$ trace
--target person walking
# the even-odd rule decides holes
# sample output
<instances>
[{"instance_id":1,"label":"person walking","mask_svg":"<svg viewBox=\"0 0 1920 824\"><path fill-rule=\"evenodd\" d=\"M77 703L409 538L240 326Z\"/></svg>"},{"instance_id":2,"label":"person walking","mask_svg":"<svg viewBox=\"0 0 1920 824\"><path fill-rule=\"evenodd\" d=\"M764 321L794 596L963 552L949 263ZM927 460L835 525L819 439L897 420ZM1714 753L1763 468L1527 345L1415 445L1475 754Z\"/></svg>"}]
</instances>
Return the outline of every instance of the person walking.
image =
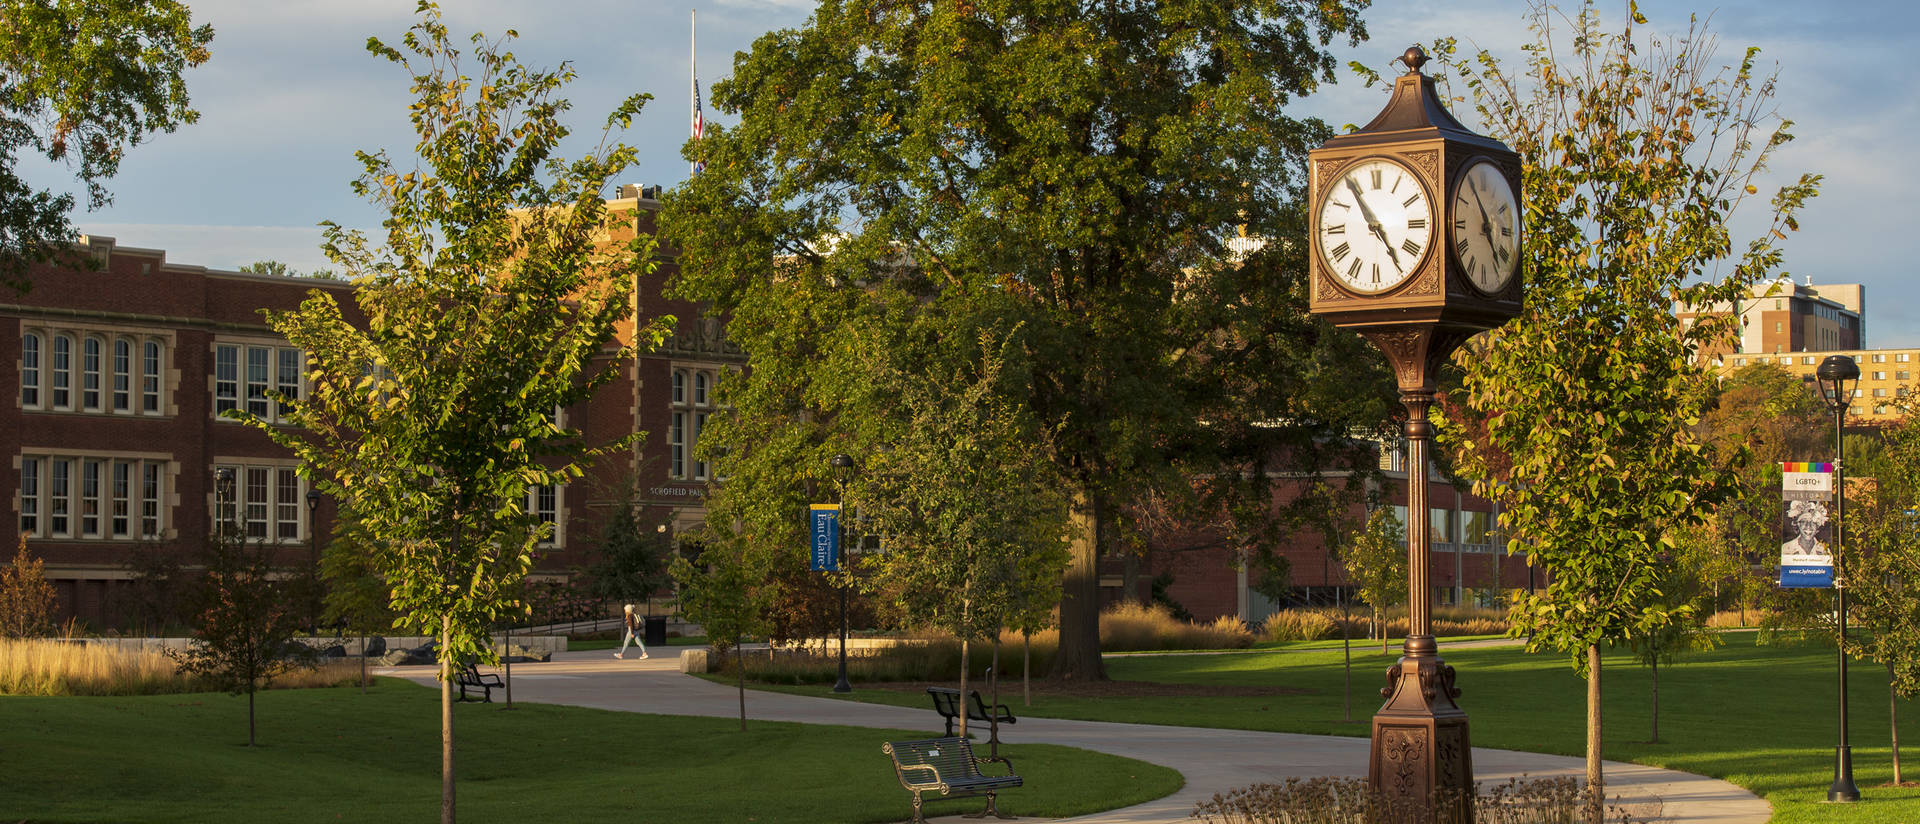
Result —
<instances>
[{"instance_id":1,"label":"person walking","mask_svg":"<svg viewBox=\"0 0 1920 824\"><path fill-rule=\"evenodd\" d=\"M623 659L625 650L630 642L639 646L640 653L639 658L644 659L649 657L644 642L640 636L642 618L634 613L634 604L624 604L624 621L625 631L620 650L613 655L616 659Z\"/></svg>"}]
</instances>

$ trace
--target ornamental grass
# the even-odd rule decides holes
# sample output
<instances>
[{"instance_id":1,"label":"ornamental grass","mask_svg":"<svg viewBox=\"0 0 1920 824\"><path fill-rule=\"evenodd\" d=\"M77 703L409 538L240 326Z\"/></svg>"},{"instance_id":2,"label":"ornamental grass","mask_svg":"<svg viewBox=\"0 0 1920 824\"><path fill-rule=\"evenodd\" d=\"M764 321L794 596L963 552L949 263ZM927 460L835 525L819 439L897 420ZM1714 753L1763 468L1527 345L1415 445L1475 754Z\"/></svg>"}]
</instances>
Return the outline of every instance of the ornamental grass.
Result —
<instances>
[{"instance_id":1,"label":"ornamental grass","mask_svg":"<svg viewBox=\"0 0 1920 824\"><path fill-rule=\"evenodd\" d=\"M81 639L0 640L0 694L43 696L126 696L210 691L200 679L180 673L171 659L158 650L129 650L110 645L88 643ZM297 670L275 678L269 688L291 689L358 684L359 662L332 661L314 669Z\"/></svg>"},{"instance_id":2,"label":"ornamental grass","mask_svg":"<svg viewBox=\"0 0 1920 824\"><path fill-rule=\"evenodd\" d=\"M1457 794L1447 790L1420 802L1376 792L1363 779L1322 777L1256 784L1218 795L1197 805L1192 815L1205 824L1401 824L1448 821L1447 815L1434 816L1429 810L1458 810ZM1475 824L1573 824L1586 821L1587 792L1574 777L1515 779L1489 787L1476 784L1473 802ZM1629 806L1617 804L1605 806L1605 824L1648 824L1662 820L1658 804Z\"/></svg>"}]
</instances>

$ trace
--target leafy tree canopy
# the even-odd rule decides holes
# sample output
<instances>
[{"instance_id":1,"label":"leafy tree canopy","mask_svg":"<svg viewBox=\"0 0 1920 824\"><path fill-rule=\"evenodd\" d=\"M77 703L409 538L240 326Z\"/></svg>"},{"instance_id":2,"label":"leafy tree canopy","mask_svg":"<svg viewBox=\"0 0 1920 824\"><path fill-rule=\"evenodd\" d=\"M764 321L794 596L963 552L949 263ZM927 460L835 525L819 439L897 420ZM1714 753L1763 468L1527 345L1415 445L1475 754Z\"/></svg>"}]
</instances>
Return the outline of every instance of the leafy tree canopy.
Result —
<instances>
[{"instance_id":1,"label":"leafy tree canopy","mask_svg":"<svg viewBox=\"0 0 1920 824\"><path fill-rule=\"evenodd\" d=\"M76 203L73 195L30 183L18 175L17 160L29 152L69 166L85 189L88 209L98 209L112 200L104 183L115 174L127 150L155 132L170 132L199 118L190 105L183 72L209 60L210 25L193 26L188 6L174 0L5 0L0 3L0 284L25 291L27 266L52 259L74 236L68 216Z\"/></svg>"}]
</instances>

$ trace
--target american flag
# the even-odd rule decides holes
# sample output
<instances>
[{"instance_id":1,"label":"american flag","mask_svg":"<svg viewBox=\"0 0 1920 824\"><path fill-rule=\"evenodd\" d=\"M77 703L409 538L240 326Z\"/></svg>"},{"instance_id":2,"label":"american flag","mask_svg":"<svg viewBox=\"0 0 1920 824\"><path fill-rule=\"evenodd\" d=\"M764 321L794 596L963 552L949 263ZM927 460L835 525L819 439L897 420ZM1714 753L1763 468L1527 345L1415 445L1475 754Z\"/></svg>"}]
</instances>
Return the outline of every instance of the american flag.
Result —
<instances>
[{"instance_id":1,"label":"american flag","mask_svg":"<svg viewBox=\"0 0 1920 824\"><path fill-rule=\"evenodd\" d=\"M699 86L696 73L693 79L693 110L691 126L692 136L695 141L701 140L704 136L704 120L700 100ZM694 164L694 173L704 172L704 161L696 160Z\"/></svg>"}]
</instances>

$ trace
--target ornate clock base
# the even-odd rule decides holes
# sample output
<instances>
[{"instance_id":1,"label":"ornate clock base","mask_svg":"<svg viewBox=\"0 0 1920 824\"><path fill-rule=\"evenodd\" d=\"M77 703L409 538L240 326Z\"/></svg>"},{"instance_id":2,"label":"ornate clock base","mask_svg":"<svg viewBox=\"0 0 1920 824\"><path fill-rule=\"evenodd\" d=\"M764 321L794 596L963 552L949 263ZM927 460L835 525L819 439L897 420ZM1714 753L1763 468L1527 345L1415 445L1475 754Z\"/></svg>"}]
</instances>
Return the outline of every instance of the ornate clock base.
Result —
<instances>
[{"instance_id":1,"label":"ornate clock base","mask_svg":"<svg viewBox=\"0 0 1920 824\"><path fill-rule=\"evenodd\" d=\"M1381 693L1388 699L1373 719L1369 772L1370 784L1375 790L1417 810L1436 800L1443 802L1427 821L1437 824L1470 824L1473 820L1473 776L1467 714L1455 704L1454 670L1437 656L1432 637L1409 637L1406 655L1387 671L1388 685Z\"/></svg>"}]
</instances>

